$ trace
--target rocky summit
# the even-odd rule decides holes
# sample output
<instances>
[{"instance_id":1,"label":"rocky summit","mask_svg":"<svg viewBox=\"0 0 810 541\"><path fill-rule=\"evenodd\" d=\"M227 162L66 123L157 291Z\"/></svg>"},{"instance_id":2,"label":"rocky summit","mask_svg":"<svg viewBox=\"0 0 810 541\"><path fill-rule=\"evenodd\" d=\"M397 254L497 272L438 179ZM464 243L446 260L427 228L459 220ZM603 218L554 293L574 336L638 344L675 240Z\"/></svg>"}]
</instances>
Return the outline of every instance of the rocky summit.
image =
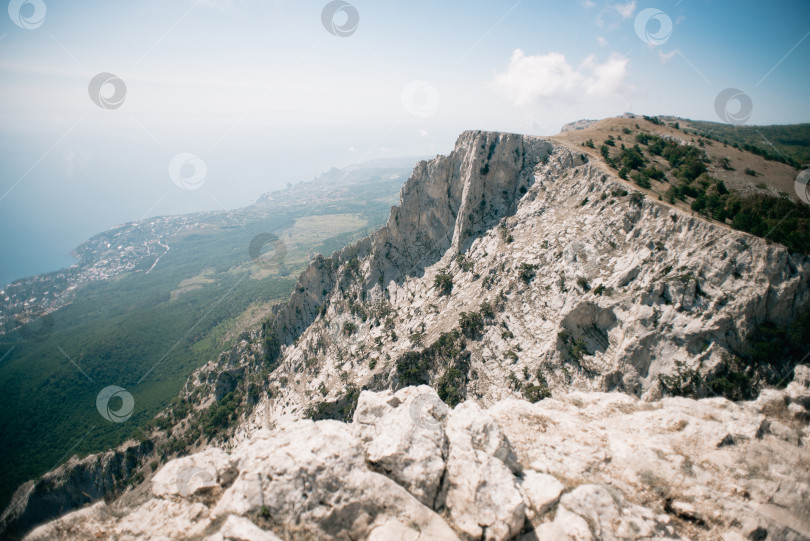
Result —
<instances>
[{"instance_id":1,"label":"rocky summit","mask_svg":"<svg viewBox=\"0 0 810 541\"><path fill-rule=\"evenodd\" d=\"M810 299L810 258L645 197L588 154L547 139L509 134L464 132L451 155L417 165L384 229L327 259L316 260L300 278L290 301L275 317L272 328L285 348L270 383L284 381L258 414L262 422L286 415L301 415L314 400L336 401L344 394L346 383L377 390L421 383L438 386L443 398L471 396L488 405L513 395L516 388L541 385L550 389L619 390L651 400L661 397L661 375L672 374L679 364L711 370L744 348L744 340L760 322L790 323Z\"/></svg>"},{"instance_id":2,"label":"rocky summit","mask_svg":"<svg viewBox=\"0 0 810 541\"><path fill-rule=\"evenodd\" d=\"M384 228L328 258L317 256L299 278L293 296L258 328L244 332L235 348L197 371L164 421L141 441L102 456L76 459L20 489L0 520L4 527L29 539L203 539L207 540L338 539L410 540L423 539L655 539L810 540L810 368L776 351L766 363L750 364L764 329L774 333L800 320L810 301L810 258L782 245L738 230L629 181L612 166L611 149L596 153L567 139L465 131L451 154L417 164ZM630 134L632 125L675 152L692 145L687 139L675 142L655 124L625 117L615 135ZM568 133L584 138L603 123L587 123Z\"/></svg>"},{"instance_id":3,"label":"rocky summit","mask_svg":"<svg viewBox=\"0 0 810 541\"><path fill-rule=\"evenodd\" d=\"M485 409L472 399L450 409L430 386L407 387L398 391L361 392L352 422L299 420L271 430L261 429L227 451L215 447L168 462L152 477L147 490L108 505L103 501L35 529L26 539L187 539L259 541L281 539L363 539L386 540L449 539L525 540L540 539L807 539L810 535L810 428L810 367L798 366L795 380L785 390L764 392L755 402L734 403L722 398L645 401L624 393L571 392L537 402L506 398Z\"/></svg>"}]
</instances>

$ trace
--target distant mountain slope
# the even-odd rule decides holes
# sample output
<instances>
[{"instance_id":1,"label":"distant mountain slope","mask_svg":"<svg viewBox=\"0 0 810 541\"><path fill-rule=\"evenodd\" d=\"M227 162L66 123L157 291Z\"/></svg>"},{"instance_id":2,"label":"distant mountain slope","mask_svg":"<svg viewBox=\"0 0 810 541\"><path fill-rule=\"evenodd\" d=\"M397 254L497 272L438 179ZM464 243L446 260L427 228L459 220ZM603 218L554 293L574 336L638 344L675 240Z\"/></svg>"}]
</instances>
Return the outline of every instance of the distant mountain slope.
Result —
<instances>
[{"instance_id":1,"label":"distant mountain slope","mask_svg":"<svg viewBox=\"0 0 810 541\"><path fill-rule=\"evenodd\" d=\"M799 171L787 164L767 159L762 155L731 146L697 135L683 126L680 120L672 117L607 118L592 124L586 129L561 133L554 140L573 144L593 158L605 161L619 177L629 181L645 194L697 216L784 244L794 251L810 254L810 207L797 193L795 183Z\"/></svg>"},{"instance_id":2,"label":"distant mountain slope","mask_svg":"<svg viewBox=\"0 0 810 541\"><path fill-rule=\"evenodd\" d=\"M681 121L682 127L695 131L699 134L718 140L732 146L736 146L762 153L772 159L784 160L797 167L807 167L810 162L810 123L785 125L741 126L694 120Z\"/></svg>"},{"instance_id":3,"label":"distant mountain slope","mask_svg":"<svg viewBox=\"0 0 810 541\"><path fill-rule=\"evenodd\" d=\"M289 303L280 309L271 328L284 347L279 368L270 375L267 413L271 419L302 415L307 411L327 411L346 397L345 382L372 389L429 383L451 404L472 395L486 403L537 389L619 390L652 398L667 393L666 378L676 373L680 364L707 373L718 372L727 358L745 355L747 339L761 322L790 326L810 300L810 258L780 246L646 196L601 159L590 157L579 145L510 134L465 132L451 155L420 164L403 189L401 205L393 211L385 228L327 260L316 260L301 276ZM751 385L779 380L736 365L729 371L741 371ZM783 371L784 357L765 370Z\"/></svg>"}]
</instances>

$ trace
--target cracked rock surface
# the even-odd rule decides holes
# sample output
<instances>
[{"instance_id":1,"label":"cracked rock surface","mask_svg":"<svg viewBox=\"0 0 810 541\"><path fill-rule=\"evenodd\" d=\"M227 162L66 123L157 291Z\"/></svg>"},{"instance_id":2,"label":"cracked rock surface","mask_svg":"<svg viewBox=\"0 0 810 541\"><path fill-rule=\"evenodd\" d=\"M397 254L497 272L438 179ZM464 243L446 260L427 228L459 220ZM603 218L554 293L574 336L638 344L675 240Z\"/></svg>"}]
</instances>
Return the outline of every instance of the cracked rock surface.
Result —
<instances>
[{"instance_id":1,"label":"cracked rock surface","mask_svg":"<svg viewBox=\"0 0 810 541\"><path fill-rule=\"evenodd\" d=\"M804 417L793 415L788 407L810 392L810 367L798 366L794 381L785 390L771 390L753 402L735 403L722 399L668 398L650 403L622 393L576 392L537 402L507 399L485 409L472 400L448 409L429 386L409 387L396 392L361 392L353 421L295 421L273 430L260 430L228 451L215 448L168 462L153 476L148 490L140 499L96 504L35 529L26 539L151 539L260 540L287 539L577 539L807 539L810 535L810 430Z\"/></svg>"}]
</instances>

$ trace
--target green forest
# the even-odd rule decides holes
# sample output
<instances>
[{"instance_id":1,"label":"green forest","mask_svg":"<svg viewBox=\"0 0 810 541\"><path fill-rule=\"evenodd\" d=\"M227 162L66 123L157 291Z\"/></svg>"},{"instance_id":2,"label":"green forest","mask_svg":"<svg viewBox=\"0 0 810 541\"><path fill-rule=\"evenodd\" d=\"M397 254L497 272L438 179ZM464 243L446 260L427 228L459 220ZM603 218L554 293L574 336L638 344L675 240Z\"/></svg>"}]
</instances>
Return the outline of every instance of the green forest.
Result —
<instances>
[{"instance_id":1,"label":"green forest","mask_svg":"<svg viewBox=\"0 0 810 541\"><path fill-rule=\"evenodd\" d=\"M810 124L773 125L757 126L739 126L710 122L689 120L688 125L699 135L754 153L773 161L780 161L800 169L810 163Z\"/></svg>"},{"instance_id":2,"label":"green forest","mask_svg":"<svg viewBox=\"0 0 810 541\"><path fill-rule=\"evenodd\" d=\"M171 248L148 275L155 258L145 258L135 270L114 278L84 285L72 303L53 313L54 329L43 341L27 341L15 333L0 337L0 456L6 466L0 473L0 507L5 507L17 486L50 470L74 455L83 456L116 446L135 434L177 395L193 371L229 348L243 325L239 319L250 308L269 311L270 304L288 299L299 273L314 253L328 254L382 226L405 177L388 178L340 188L342 194L327 204L257 204L239 227L226 226L224 216L206 217L204 229L166 239ZM303 241L289 246L285 263L269 270L256 267L249 256L250 241L262 232L295 238L296 219L314 219L321 229L317 240ZM130 419L120 423L105 420L95 406L98 393L111 384L131 392L135 405ZM356 215L364 226L347 230L346 215ZM120 408L120 398L113 398L109 406L114 410ZM193 287L182 288L181 282L192 280Z\"/></svg>"}]
</instances>

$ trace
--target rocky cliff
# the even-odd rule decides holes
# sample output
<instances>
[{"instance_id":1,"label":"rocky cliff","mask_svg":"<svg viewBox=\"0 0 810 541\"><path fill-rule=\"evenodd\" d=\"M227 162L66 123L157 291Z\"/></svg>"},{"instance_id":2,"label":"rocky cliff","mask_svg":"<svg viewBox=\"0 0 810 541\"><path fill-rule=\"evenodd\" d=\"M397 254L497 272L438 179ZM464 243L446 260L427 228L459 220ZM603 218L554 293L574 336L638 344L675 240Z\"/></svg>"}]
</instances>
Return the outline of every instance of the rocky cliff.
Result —
<instances>
[{"instance_id":1,"label":"rocky cliff","mask_svg":"<svg viewBox=\"0 0 810 541\"><path fill-rule=\"evenodd\" d=\"M563 393L535 404L510 398L484 410L473 400L450 409L429 386L409 387L396 392L361 392L352 422L298 420L272 431L261 429L227 452L216 447L166 463L137 496L110 504L101 502L36 529L26 538L31 541L71 539L187 539L259 541L294 539L450 540L455 539L519 540L654 539L763 539L796 540L810 538L810 457L809 452L810 367L798 366L795 380L786 390L765 392L757 401L737 404L721 398L697 400L676 397L648 403L623 393Z\"/></svg>"},{"instance_id":2,"label":"rocky cliff","mask_svg":"<svg viewBox=\"0 0 810 541\"><path fill-rule=\"evenodd\" d=\"M119 500L88 507L35 530L29 538L150 538L273 539L277 538L470 539L550 538L599 539L703 537L801 539L810 535L807 511L808 373L797 367L795 384L783 391L768 389L757 400L739 404L722 398L673 398L687 382L691 393L710 397L719 387L704 384L720 372L728 386L756 383L733 370L760 325L788 326L809 303L810 260L783 247L644 196L593 155L559 140L502 133L464 132L450 155L417 164L384 228L328 258L318 256L302 274L291 297L261 329L246 334L233 351L201 369L184 393L191 411L173 436L201 452L171 461ZM204 431L220 401L229 403L227 443L216 430ZM774 382L782 385L793 377L794 363L773 359ZM10 518L26 516L32 499L20 491ZM68 484L52 487L64 501Z\"/></svg>"},{"instance_id":3,"label":"rocky cliff","mask_svg":"<svg viewBox=\"0 0 810 541\"><path fill-rule=\"evenodd\" d=\"M2 535L11 538L19 537L36 525L68 511L99 500L116 492L127 484L142 478L136 477L138 468L142 465L144 457L150 456L154 450L152 442L148 440L144 442L128 442L116 449L96 455L92 455L79 460L74 456L57 468L38 479L27 482L17 489L10 504L0 516L0 531Z\"/></svg>"},{"instance_id":4,"label":"rocky cliff","mask_svg":"<svg viewBox=\"0 0 810 541\"><path fill-rule=\"evenodd\" d=\"M262 411L271 421L285 415L300 416L313 401L334 402L344 394L346 383L371 389L394 388L416 383L452 385L460 397L472 396L486 404L518 394L527 386L546 386L550 389L619 390L650 399L661 397L660 375L672 374L679 365L707 372L743 350L747 336L762 322L789 323L808 302L810 260L777 244L705 220L644 196L617 177L603 164L568 146L540 138L497 133L464 132L452 154L417 165L385 227L373 236L313 264L302 275L290 302L275 318L275 330L284 344L281 367L272 375L278 391ZM442 339L457 342L458 355L435 355Z\"/></svg>"}]
</instances>

